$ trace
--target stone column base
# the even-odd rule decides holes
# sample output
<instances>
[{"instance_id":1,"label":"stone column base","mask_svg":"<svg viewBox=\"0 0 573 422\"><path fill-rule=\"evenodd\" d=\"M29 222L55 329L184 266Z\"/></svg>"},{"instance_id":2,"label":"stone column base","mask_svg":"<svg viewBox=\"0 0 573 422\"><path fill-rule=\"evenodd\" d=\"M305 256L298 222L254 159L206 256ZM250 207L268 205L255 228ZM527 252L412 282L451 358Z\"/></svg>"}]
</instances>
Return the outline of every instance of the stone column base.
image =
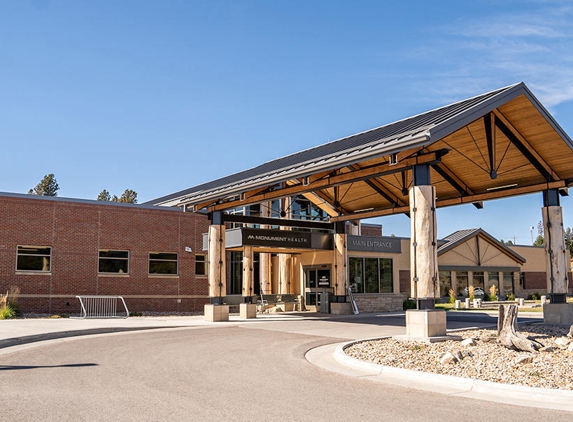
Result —
<instances>
[{"instance_id":1,"label":"stone column base","mask_svg":"<svg viewBox=\"0 0 573 422\"><path fill-rule=\"evenodd\" d=\"M556 325L573 325L573 304L569 303L547 303L543 305L543 318L545 324Z\"/></svg>"},{"instance_id":2,"label":"stone column base","mask_svg":"<svg viewBox=\"0 0 573 422\"><path fill-rule=\"evenodd\" d=\"M257 306L256 304L248 303L241 303L240 306L240 318L243 319L251 319L256 318L256 314Z\"/></svg>"},{"instance_id":3,"label":"stone column base","mask_svg":"<svg viewBox=\"0 0 573 422\"><path fill-rule=\"evenodd\" d=\"M228 321L229 319L229 305L223 305L205 304L204 309L205 321L211 322Z\"/></svg>"},{"instance_id":4,"label":"stone column base","mask_svg":"<svg viewBox=\"0 0 573 422\"><path fill-rule=\"evenodd\" d=\"M438 338L448 339L446 332L446 310L406 310L406 338L425 340L430 342L432 338L439 342Z\"/></svg>"},{"instance_id":5,"label":"stone column base","mask_svg":"<svg viewBox=\"0 0 573 422\"><path fill-rule=\"evenodd\" d=\"M351 303L342 303L332 302L330 305L331 310L331 314L336 315L349 315L353 314Z\"/></svg>"}]
</instances>

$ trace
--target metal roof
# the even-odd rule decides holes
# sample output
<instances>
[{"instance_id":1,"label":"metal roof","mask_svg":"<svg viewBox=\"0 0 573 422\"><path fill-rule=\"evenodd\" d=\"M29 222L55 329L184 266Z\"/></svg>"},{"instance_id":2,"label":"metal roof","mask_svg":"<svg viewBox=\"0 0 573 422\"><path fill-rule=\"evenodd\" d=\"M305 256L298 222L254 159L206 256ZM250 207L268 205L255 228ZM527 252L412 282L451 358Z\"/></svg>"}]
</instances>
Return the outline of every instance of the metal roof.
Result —
<instances>
[{"instance_id":1,"label":"metal roof","mask_svg":"<svg viewBox=\"0 0 573 422\"><path fill-rule=\"evenodd\" d=\"M281 181L294 177L301 177L321 169L336 167L355 160L361 156L373 157L399 151L417 144L428 143L435 133L441 133L456 126L456 120L471 118L471 112L486 102L491 102L524 85L520 83L483 94L420 114L324 144L264 163L256 167L146 202L159 205L169 203L190 201L196 198L214 195L240 193L248 184L249 188L265 185L271 180Z\"/></svg>"},{"instance_id":2,"label":"metal roof","mask_svg":"<svg viewBox=\"0 0 573 422\"><path fill-rule=\"evenodd\" d=\"M192 206L197 209L224 210L293 195L304 195L327 211L333 221L365 218L409 211L407 191L412 182L411 168L419 164L430 164L432 168L432 184L437 187L438 206L448 206L540 191L546 189L566 189L573 181L573 142L523 83L518 83L369 130L267 162L253 168L146 202L166 206ZM390 157L395 154L401 161L395 166Z\"/></svg>"}]
</instances>

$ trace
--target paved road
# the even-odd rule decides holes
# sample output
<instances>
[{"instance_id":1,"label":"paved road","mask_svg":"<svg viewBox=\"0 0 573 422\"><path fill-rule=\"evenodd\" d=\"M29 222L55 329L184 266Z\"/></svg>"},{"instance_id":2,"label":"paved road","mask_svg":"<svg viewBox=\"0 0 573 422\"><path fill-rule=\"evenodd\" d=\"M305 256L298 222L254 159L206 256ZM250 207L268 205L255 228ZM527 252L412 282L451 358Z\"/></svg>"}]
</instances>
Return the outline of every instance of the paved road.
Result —
<instances>
[{"instance_id":1,"label":"paved road","mask_svg":"<svg viewBox=\"0 0 573 422\"><path fill-rule=\"evenodd\" d=\"M165 329L83 337L39 344L34 347L0 354L0 421L155 421L159 420L182 421L398 421L536 421L544 419L554 421L571 421L571 413L506 405L419 391L345 376L316 367L305 360L305 353L314 347L348 340L334 336L339 331L327 329L334 322L324 321L313 325L311 320L295 324L287 321ZM384 331L403 330L398 323L394 326L391 318L385 318ZM361 324L354 324L352 331L361 330ZM314 331L318 325L322 326L320 333Z\"/></svg>"}]
</instances>

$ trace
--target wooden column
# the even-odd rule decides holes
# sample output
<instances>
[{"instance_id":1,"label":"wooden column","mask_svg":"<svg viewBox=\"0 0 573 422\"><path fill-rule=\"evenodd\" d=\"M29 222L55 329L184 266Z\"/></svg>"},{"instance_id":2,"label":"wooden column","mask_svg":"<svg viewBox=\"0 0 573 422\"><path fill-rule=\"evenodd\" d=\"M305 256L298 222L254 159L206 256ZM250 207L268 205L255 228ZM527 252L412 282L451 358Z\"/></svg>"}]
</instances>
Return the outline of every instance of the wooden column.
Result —
<instances>
[{"instance_id":1,"label":"wooden column","mask_svg":"<svg viewBox=\"0 0 573 422\"><path fill-rule=\"evenodd\" d=\"M279 254L279 294L286 294L291 293L291 258L289 254Z\"/></svg>"},{"instance_id":2,"label":"wooden column","mask_svg":"<svg viewBox=\"0 0 573 422\"><path fill-rule=\"evenodd\" d=\"M271 286L271 253L261 252L259 255L260 286L260 294L271 294L272 291ZM271 215L271 202L266 202L261 204L261 216L264 218L269 218ZM268 225L261 225L261 229L269 229Z\"/></svg>"},{"instance_id":3,"label":"wooden column","mask_svg":"<svg viewBox=\"0 0 573 422\"><path fill-rule=\"evenodd\" d=\"M411 291L419 306L423 308L428 307L433 308L434 300L439 297L439 285L437 251L437 230L435 204L435 188L429 184L421 186L413 186L410 190L411 244Z\"/></svg>"},{"instance_id":4,"label":"wooden column","mask_svg":"<svg viewBox=\"0 0 573 422\"><path fill-rule=\"evenodd\" d=\"M254 294L254 254L252 246L243 246L243 273L242 294L244 303L251 303L252 297Z\"/></svg>"},{"instance_id":5,"label":"wooden column","mask_svg":"<svg viewBox=\"0 0 573 422\"><path fill-rule=\"evenodd\" d=\"M544 192L544 207L542 208L544 231L546 264L547 290L551 303L566 303L566 298L568 285L567 274L566 249L564 235L562 209L559 205L559 195L556 189Z\"/></svg>"},{"instance_id":6,"label":"wooden column","mask_svg":"<svg viewBox=\"0 0 573 422\"><path fill-rule=\"evenodd\" d=\"M291 259L290 254L282 254L278 254L279 260L279 280L278 278L279 285L278 294L286 294L291 293ZM292 199L290 197L286 197L281 199L281 218L289 219L291 215L291 203ZM290 227L286 226L281 226L281 230L290 230Z\"/></svg>"},{"instance_id":7,"label":"wooden column","mask_svg":"<svg viewBox=\"0 0 573 422\"><path fill-rule=\"evenodd\" d=\"M209 273L209 291L210 303L205 305L204 309L205 315L205 320L210 322L221 321L228 321L229 317L229 306L224 304L224 300L226 295L226 278L225 227L223 221L221 212L215 212L210 215L211 223L208 232Z\"/></svg>"},{"instance_id":8,"label":"wooden column","mask_svg":"<svg viewBox=\"0 0 573 422\"><path fill-rule=\"evenodd\" d=\"M346 249L347 235L344 233L337 233L334 234L334 296L345 298L347 294L347 279L346 256Z\"/></svg>"},{"instance_id":9,"label":"wooden column","mask_svg":"<svg viewBox=\"0 0 573 422\"><path fill-rule=\"evenodd\" d=\"M225 226L221 224L213 224L209 226L208 238L209 246L209 296L212 304L223 304L223 299L226 295L226 266L224 242L225 242Z\"/></svg>"}]
</instances>

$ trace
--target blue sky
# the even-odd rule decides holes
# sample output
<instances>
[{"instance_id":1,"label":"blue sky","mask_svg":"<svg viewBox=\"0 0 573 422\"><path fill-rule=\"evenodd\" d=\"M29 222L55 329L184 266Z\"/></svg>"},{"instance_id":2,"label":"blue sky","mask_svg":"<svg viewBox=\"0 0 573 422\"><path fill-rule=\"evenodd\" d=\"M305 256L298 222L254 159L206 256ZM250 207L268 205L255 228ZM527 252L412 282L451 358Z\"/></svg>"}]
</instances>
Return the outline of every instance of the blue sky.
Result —
<instances>
[{"instance_id":1,"label":"blue sky","mask_svg":"<svg viewBox=\"0 0 573 422\"><path fill-rule=\"evenodd\" d=\"M127 188L136 190L142 202L261 164L269 160L523 80L571 137L573 133L573 4L568 1L397 1L245 1L1 0L0 7L0 138L1 142L0 191L25 193L49 173L54 173L60 186L59 197L94 199L103 188L118 196ZM487 202L483 211L466 206L443 209L437 214L440 238L458 229L480 227L499 238L529 245L532 231L536 237L542 199L540 194L515 199ZM384 225L384 234L409 235L409 220L403 215L374 220ZM564 197L565 226L573 226L573 203Z\"/></svg>"}]
</instances>

